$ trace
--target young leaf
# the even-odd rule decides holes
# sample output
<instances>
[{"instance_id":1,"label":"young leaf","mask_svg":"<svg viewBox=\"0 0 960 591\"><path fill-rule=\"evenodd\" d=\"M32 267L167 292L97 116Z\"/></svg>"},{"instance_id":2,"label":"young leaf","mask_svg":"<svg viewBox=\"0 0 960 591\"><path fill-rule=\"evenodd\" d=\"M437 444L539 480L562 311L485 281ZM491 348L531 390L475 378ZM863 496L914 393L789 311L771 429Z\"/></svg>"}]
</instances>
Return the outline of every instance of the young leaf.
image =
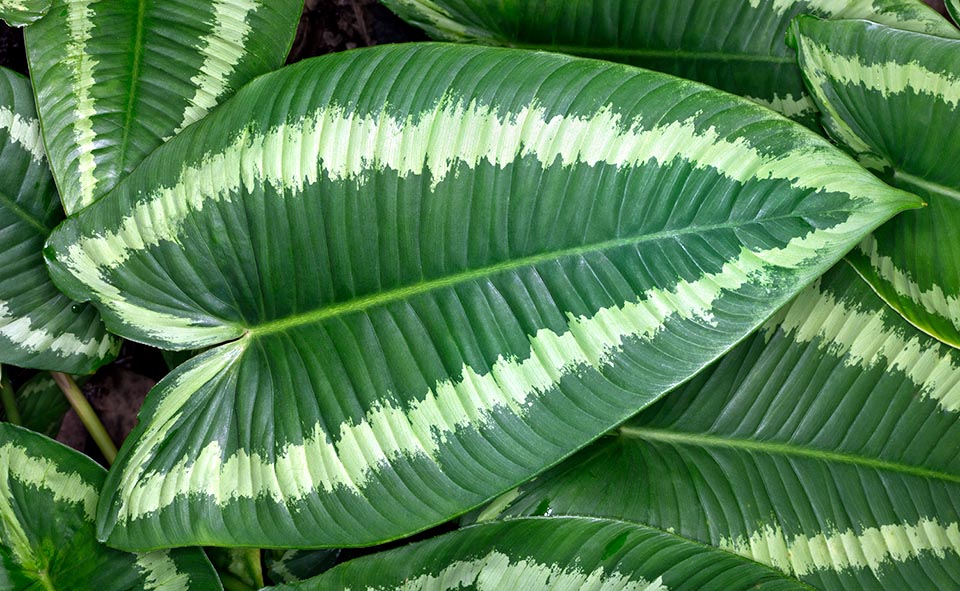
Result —
<instances>
[{"instance_id":1,"label":"young leaf","mask_svg":"<svg viewBox=\"0 0 960 591\"><path fill-rule=\"evenodd\" d=\"M960 581L960 432L960 352L918 331L882 302L845 263L799 296L778 319L682 388L561 466L505 496L481 517L529 515L573 515L611 517L648 524L768 564L823 591L951 589Z\"/></svg>"},{"instance_id":2,"label":"young leaf","mask_svg":"<svg viewBox=\"0 0 960 591\"><path fill-rule=\"evenodd\" d=\"M754 104L688 81L614 64L535 52L429 44L377 48L310 60L256 80L215 113L157 151L109 196L61 225L50 243L52 273L72 295L93 299L117 332L165 348L195 348L230 341L184 363L156 387L109 478L99 519L102 535L121 548L187 544L307 547L371 544L447 520L554 463L670 390L741 339L890 215L917 204L917 198L884 185L817 135Z\"/></svg>"},{"instance_id":3,"label":"young leaf","mask_svg":"<svg viewBox=\"0 0 960 591\"><path fill-rule=\"evenodd\" d=\"M207 113L252 78L280 67L290 47L304 0L173 0L161 2L102 0L56 0L48 15L24 31L29 61L47 152L68 215L92 203L115 185L161 143Z\"/></svg>"},{"instance_id":4,"label":"young leaf","mask_svg":"<svg viewBox=\"0 0 960 591\"><path fill-rule=\"evenodd\" d=\"M214 591L222 589L210 563L199 549L166 550L142 554L130 554L111 549L99 543L95 536L94 517L99 494L106 472L86 456L33 432L8 424L0 424L0 588L21 591L40 589L52 591Z\"/></svg>"},{"instance_id":5,"label":"young leaf","mask_svg":"<svg viewBox=\"0 0 960 591\"><path fill-rule=\"evenodd\" d=\"M15 27L22 27L31 24L46 14L49 10L53 0L0 0L0 19L4 20L8 25Z\"/></svg>"},{"instance_id":6,"label":"young leaf","mask_svg":"<svg viewBox=\"0 0 960 591\"><path fill-rule=\"evenodd\" d=\"M807 588L762 565L641 525L610 520L575 518L537 519L533 518L479 525L398 549L353 560L305 582L274 587L264 591L389 590L441 591L462 589L543 591L565 589L609 591L803 591Z\"/></svg>"},{"instance_id":7,"label":"young leaf","mask_svg":"<svg viewBox=\"0 0 960 591\"><path fill-rule=\"evenodd\" d=\"M548 50L627 63L696 80L749 98L813 127L817 126L816 109L805 90L794 52L783 42L790 22L798 14L813 14L833 18L862 18L896 27L956 38L960 34L950 23L919 0L603 0L510 0L495 2L487 0L383 0L386 5L436 39Z\"/></svg>"},{"instance_id":8,"label":"young leaf","mask_svg":"<svg viewBox=\"0 0 960 591\"><path fill-rule=\"evenodd\" d=\"M29 81L15 72L0 68L0 363L40 369L50 369L74 373L87 373L113 358L118 351L119 341L108 334L94 306L72 301L59 292L50 280L42 252L44 242L52 229L63 217L56 191L44 154Z\"/></svg>"},{"instance_id":9,"label":"young leaf","mask_svg":"<svg viewBox=\"0 0 960 591\"><path fill-rule=\"evenodd\" d=\"M890 182L924 197L929 207L901 216L869 237L850 255L850 260L880 295L917 327L950 344L960 347L960 166L960 126L956 125L960 96L960 42L901 31L862 22L824 22L811 18L798 19L793 31L808 84L822 110L827 130L850 149L860 160Z\"/></svg>"}]
</instances>

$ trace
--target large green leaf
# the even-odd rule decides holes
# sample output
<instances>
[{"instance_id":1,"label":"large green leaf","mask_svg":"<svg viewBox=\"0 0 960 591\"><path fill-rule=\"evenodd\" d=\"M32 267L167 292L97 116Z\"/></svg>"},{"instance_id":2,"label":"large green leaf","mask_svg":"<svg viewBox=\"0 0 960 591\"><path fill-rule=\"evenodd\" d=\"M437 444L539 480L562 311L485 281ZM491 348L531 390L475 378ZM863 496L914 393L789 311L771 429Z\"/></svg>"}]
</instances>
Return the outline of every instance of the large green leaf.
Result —
<instances>
[{"instance_id":1,"label":"large green leaf","mask_svg":"<svg viewBox=\"0 0 960 591\"><path fill-rule=\"evenodd\" d=\"M280 67L290 47L304 0L174 0L159 2L144 0L55 0L50 12L24 32L46 147L66 212L73 213L105 194L161 143L207 113L252 78Z\"/></svg>"},{"instance_id":2,"label":"large green leaf","mask_svg":"<svg viewBox=\"0 0 960 591\"><path fill-rule=\"evenodd\" d=\"M960 34L950 23L919 0L661 0L509 0L494 2L487 0L384 0L385 4L438 39L550 50L623 62L693 79L752 99L811 126L816 126L816 109L805 90L794 52L783 42L790 22L796 15L806 13L835 18L864 18L893 26L955 38Z\"/></svg>"},{"instance_id":3,"label":"large green leaf","mask_svg":"<svg viewBox=\"0 0 960 591\"><path fill-rule=\"evenodd\" d=\"M0 424L0 588L13 591L214 591L222 589L210 563L199 549L160 551L144 554L130 554L108 548L96 541L94 519L100 489L106 475L105 470L82 454L35 433L9 424Z\"/></svg>"},{"instance_id":4,"label":"large green leaf","mask_svg":"<svg viewBox=\"0 0 960 591\"><path fill-rule=\"evenodd\" d=\"M823 22L810 17L798 20L793 33L799 46L801 64L811 89L824 114L824 123L831 135L850 148L862 162L891 183L921 195L928 201L928 208L901 216L868 237L849 258L879 294L917 327L955 346L960 346L960 165L960 127L957 123L960 100L960 42L895 30L863 22Z\"/></svg>"},{"instance_id":5,"label":"large green leaf","mask_svg":"<svg viewBox=\"0 0 960 591\"><path fill-rule=\"evenodd\" d=\"M2 19L12 26L21 27L32 23L44 16L51 6L53 0L0 0L0 19Z\"/></svg>"},{"instance_id":6,"label":"large green leaf","mask_svg":"<svg viewBox=\"0 0 960 591\"><path fill-rule=\"evenodd\" d=\"M192 543L289 547L366 544L397 537L448 519L554 463L674 387L737 342L892 213L917 205L917 198L884 185L817 135L756 105L697 84L619 65L541 53L429 44L377 48L316 59L258 79L211 116L162 147L108 197L62 224L50 242L52 273L71 294L95 300L112 328L127 336L166 348L194 348L230 341L183 364L157 386L109 478L99 518L102 536L125 549Z\"/></svg>"},{"instance_id":7,"label":"large green leaf","mask_svg":"<svg viewBox=\"0 0 960 591\"><path fill-rule=\"evenodd\" d=\"M29 81L18 74L0 67L0 362L18 366L81 373L89 372L112 358L118 350L119 342L108 334L93 306L73 302L59 292L50 280L42 252L44 242L52 229L63 217L54 183L45 159Z\"/></svg>"},{"instance_id":8,"label":"large green leaf","mask_svg":"<svg viewBox=\"0 0 960 591\"><path fill-rule=\"evenodd\" d=\"M755 559L825 591L956 589L960 581L960 352L918 331L882 302L852 269L843 264L802 294L773 322L682 388L561 466L499 499L481 517L528 515L581 515L611 517L642 523Z\"/></svg>"},{"instance_id":9,"label":"large green leaf","mask_svg":"<svg viewBox=\"0 0 960 591\"><path fill-rule=\"evenodd\" d=\"M781 574L750 561L639 525L609 520L574 518L538 519L533 518L475 526L399 549L353 560L305 582L279 586L266 591L390 590L439 591L471 588L480 591L516 590L531 591L568 590L607 591L802 591L808 587L788 580Z\"/></svg>"}]
</instances>

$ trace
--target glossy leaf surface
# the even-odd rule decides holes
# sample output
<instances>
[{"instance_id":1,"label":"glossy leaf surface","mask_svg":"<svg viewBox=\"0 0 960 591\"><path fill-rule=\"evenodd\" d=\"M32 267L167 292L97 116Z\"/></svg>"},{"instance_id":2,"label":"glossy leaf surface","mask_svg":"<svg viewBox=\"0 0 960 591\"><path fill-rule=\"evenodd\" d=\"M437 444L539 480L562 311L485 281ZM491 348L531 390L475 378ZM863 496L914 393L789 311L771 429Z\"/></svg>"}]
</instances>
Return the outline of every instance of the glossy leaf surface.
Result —
<instances>
[{"instance_id":1,"label":"glossy leaf surface","mask_svg":"<svg viewBox=\"0 0 960 591\"><path fill-rule=\"evenodd\" d=\"M960 353L915 329L879 299L851 268L843 264L803 293L770 324L682 388L541 478L503 496L480 516L583 515L618 518L642 523L768 564L823 591L951 589L960 585L960 383Z\"/></svg>"},{"instance_id":2,"label":"glossy leaf surface","mask_svg":"<svg viewBox=\"0 0 960 591\"><path fill-rule=\"evenodd\" d=\"M960 347L960 166L960 128L957 124L960 100L960 42L905 32L861 22L823 22L807 17L797 22L794 34L799 45L801 62L811 89L821 107L827 131L855 153L860 160L890 182L924 197L929 207L900 216L865 240L849 258L880 295L916 326L950 344Z\"/></svg>"},{"instance_id":3,"label":"glossy leaf surface","mask_svg":"<svg viewBox=\"0 0 960 591\"><path fill-rule=\"evenodd\" d=\"M598 591L790 591L807 589L773 570L735 556L639 525L609 520L574 518L528 519L474 526L424 542L350 561L318 577L299 583L275 587L270 591L391 590L443 591L470 588L480 591L506 590L543 591L563 589Z\"/></svg>"},{"instance_id":4,"label":"glossy leaf surface","mask_svg":"<svg viewBox=\"0 0 960 591\"><path fill-rule=\"evenodd\" d=\"M118 333L166 348L196 348L229 341L184 363L156 387L108 482L100 515L101 534L120 547L142 549L171 543L310 547L366 544L394 538L446 520L544 469L647 405L737 342L886 218L917 203L916 197L887 187L814 133L750 103L693 83L616 64L511 50L427 44L377 48L308 61L256 80L220 110L163 147L109 197L64 223L50 242L52 273L74 296L92 298Z\"/></svg>"},{"instance_id":5,"label":"glossy leaf surface","mask_svg":"<svg viewBox=\"0 0 960 591\"><path fill-rule=\"evenodd\" d=\"M96 541L94 519L99 494L106 472L86 456L33 432L7 424L0 424L0 588L13 591L41 590L48 591L215 591L222 589L210 563L199 549L159 551L145 554L130 554L108 548Z\"/></svg>"},{"instance_id":6,"label":"glossy leaf surface","mask_svg":"<svg viewBox=\"0 0 960 591\"><path fill-rule=\"evenodd\" d=\"M624 0L509 0L497 2L486 0L384 0L389 7L436 39L548 50L627 63L699 81L747 97L812 127L816 126L816 109L803 85L795 54L784 42L790 21L799 14L813 14L834 18L863 18L901 28L957 38L959 32L938 14L918 0Z\"/></svg>"},{"instance_id":7,"label":"glossy leaf surface","mask_svg":"<svg viewBox=\"0 0 960 591\"><path fill-rule=\"evenodd\" d=\"M169 0L165 1L55 0L49 14L25 31L30 70L33 78L46 147L67 214L75 212L105 194L162 142L201 118L252 78L281 66L287 54L300 16L303 0Z\"/></svg>"},{"instance_id":8,"label":"glossy leaf surface","mask_svg":"<svg viewBox=\"0 0 960 591\"><path fill-rule=\"evenodd\" d=\"M94 306L72 302L51 283L42 252L44 242L52 229L63 217L55 186L46 161L28 79L0 67L0 363L26 367L84 373L91 371L116 355L120 342L108 334Z\"/></svg>"},{"instance_id":9,"label":"glossy leaf surface","mask_svg":"<svg viewBox=\"0 0 960 591\"><path fill-rule=\"evenodd\" d=\"M18 27L22 27L31 24L46 14L52 5L52 0L0 0L0 18L11 26Z\"/></svg>"}]
</instances>

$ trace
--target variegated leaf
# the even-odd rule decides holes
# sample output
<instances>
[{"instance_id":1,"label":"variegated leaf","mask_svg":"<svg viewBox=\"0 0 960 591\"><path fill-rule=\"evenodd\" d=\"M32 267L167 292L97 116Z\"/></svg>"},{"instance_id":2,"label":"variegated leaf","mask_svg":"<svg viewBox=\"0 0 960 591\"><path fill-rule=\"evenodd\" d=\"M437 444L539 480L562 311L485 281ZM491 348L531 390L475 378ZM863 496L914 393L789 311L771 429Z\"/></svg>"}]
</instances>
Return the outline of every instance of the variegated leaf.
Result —
<instances>
[{"instance_id":1,"label":"variegated leaf","mask_svg":"<svg viewBox=\"0 0 960 591\"><path fill-rule=\"evenodd\" d=\"M750 561L641 525L601 519L568 518L540 519L532 518L474 526L437 538L398 549L353 560L305 582L270 588L263 591L388 591L454 591L469 588L481 591L543 591L566 590L608 591L804 591L808 587L791 581L776 571Z\"/></svg>"},{"instance_id":2,"label":"variegated leaf","mask_svg":"<svg viewBox=\"0 0 960 591\"><path fill-rule=\"evenodd\" d=\"M645 524L773 566L821 591L955 589L960 582L960 352L916 330L882 302L852 268L843 263L804 292L769 325L689 383L591 447L537 480L501 497L479 516L574 515L612 517Z\"/></svg>"},{"instance_id":3,"label":"variegated leaf","mask_svg":"<svg viewBox=\"0 0 960 591\"><path fill-rule=\"evenodd\" d=\"M793 33L799 47L801 63L810 88L823 112L828 131L887 181L924 197L929 207L899 217L866 239L849 257L852 263L882 297L919 328L952 345L960 347L960 165L960 124L960 42L891 29L864 22L825 22L808 17L797 21Z\"/></svg>"},{"instance_id":4,"label":"variegated leaf","mask_svg":"<svg viewBox=\"0 0 960 591\"><path fill-rule=\"evenodd\" d=\"M0 0L0 18L11 26L18 27L22 27L30 24L42 17L48 12L52 4L52 0Z\"/></svg>"},{"instance_id":5,"label":"variegated leaf","mask_svg":"<svg viewBox=\"0 0 960 591\"><path fill-rule=\"evenodd\" d=\"M739 340L889 216L919 201L883 184L817 135L749 102L690 82L625 66L535 52L429 44L376 48L308 61L256 80L221 109L158 150L108 197L62 224L50 242L52 273L71 294L95 300L113 330L168 349L220 345L179 366L151 395L109 479L99 519L102 535L121 548L191 543L307 547L365 544L391 539L448 519L553 464L686 379Z\"/></svg>"},{"instance_id":6,"label":"variegated leaf","mask_svg":"<svg viewBox=\"0 0 960 591\"><path fill-rule=\"evenodd\" d=\"M252 78L281 66L290 47L304 0L170 0L162 2L103 0L55 0L49 14L25 31L29 65L37 94L37 101L47 150L67 214L87 206L108 191L164 141L201 118Z\"/></svg>"},{"instance_id":7,"label":"variegated leaf","mask_svg":"<svg viewBox=\"0 0 960 591\"><path fill-rule=\"evenodd\" d=\"M957 38L960 34L950 23L919 0L511 0L492 2L488 0L384 0L398 15L419 26L436 39L549 50L628 63L693 79L749 98L817 129L816 109L805 90L794 52L783 42L790 22L797 14L813 14L833 18L863 18L901 28Z\"/></svg>"},{"instance_id":8,"label":"variegated leaf","mask_svg":"<svg viewBox=\"0 0 960 591\"><path fill-rule=\"evenodd\" d=\"M12 591L214 591L223 589L210 563L200 549L166 550L140 554L130 554L108 548L98 542L95 536L94 518L100 490L106 474L105 470L82 454L35 433L9 424L0 424L0 588Z\"/></svg>"},{"instance_id":9,"label":"variegated leaf","mask_svg":"<svg viewBox=\"0 0 960 591\"><path fill-rule=\"evenodd\" d=\"M89 372L112 358L118 351L119 341L108 334L96 310L90 305L75 303L59 292L50 280L42 252L44 243L51 230L63 217L56 191L44 154L29 81L16 73L0 68L0 362L18 366L81 373Z\"/></svg>"}]
</instances>

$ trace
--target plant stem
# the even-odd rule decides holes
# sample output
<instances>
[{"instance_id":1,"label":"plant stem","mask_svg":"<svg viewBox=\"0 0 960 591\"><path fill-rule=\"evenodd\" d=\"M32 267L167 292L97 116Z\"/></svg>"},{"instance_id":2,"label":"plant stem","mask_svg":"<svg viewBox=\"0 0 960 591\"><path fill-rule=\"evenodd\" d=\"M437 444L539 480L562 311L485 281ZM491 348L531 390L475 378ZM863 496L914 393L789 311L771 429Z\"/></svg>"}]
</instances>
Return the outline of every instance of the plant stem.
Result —
<instances>
[{"instance_id":1,"label":"plant stem","mask_svg":"<svg viewBox=\"0 0 960 591\"><path fill-rule=\"evenodd\" d=\"M64 373L52 371L51 375L66 397L68 401L95 442L109 465L113 464L117 455L117 448L94 410L89 403L72 377Z\"/></svg>"},{"instance_id":2,"label":"plant stem","mask_svg":"<svg viewBox=\"0 0 960 591\"><path fill-rule=\"evenodd\" d=\"M22 418L16 403L13 389L9 380L4 376L0 381L0 399L6 413L7 421L15 425L22 425Z\"/></svg>"}]
</instances>

